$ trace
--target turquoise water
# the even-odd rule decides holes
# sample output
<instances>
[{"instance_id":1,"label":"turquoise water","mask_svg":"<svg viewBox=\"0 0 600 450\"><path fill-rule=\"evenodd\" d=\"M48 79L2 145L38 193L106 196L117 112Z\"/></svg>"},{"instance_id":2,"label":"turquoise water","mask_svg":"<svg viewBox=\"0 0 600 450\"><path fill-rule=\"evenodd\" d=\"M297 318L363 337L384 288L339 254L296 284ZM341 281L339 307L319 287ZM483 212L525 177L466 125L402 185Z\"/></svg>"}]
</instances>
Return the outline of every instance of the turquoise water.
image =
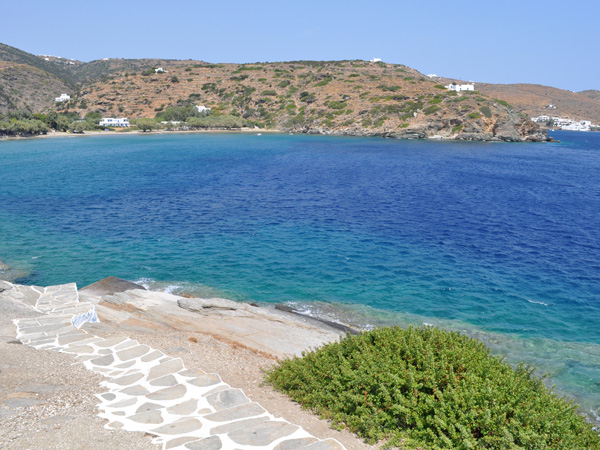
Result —
<instances>
[{"instance_id":1,"label":"turquoise water","mask_svg":"<svg viewBox=\"0 0 600 450\"><path fill-rule=\"evenodd\" d=\"M211 134L90 137L0 142L0 259L26 274L19 282L44 285L76 281L80 287L111 275L142 282L151 287L257 302L290 302L300 309L362 327L390 324L430 323L476 335L511 362L525 361L535 364L560 393L574 397L586 411L600 412L600 248L600 134L557 132L561 143L531 144L436 142L312 136Z\"/></svg>"}]
</instances>

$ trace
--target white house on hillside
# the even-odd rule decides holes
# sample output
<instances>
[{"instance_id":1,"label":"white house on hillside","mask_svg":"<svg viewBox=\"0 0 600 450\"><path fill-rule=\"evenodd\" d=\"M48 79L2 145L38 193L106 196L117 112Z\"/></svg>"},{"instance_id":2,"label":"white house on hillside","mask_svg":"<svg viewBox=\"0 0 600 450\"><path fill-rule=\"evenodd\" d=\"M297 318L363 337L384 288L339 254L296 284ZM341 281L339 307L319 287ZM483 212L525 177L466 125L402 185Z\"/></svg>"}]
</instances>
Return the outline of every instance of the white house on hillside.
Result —
<instances>
[{"instance_id":1,"label":"white house on hillside","mask_svg":"<svg viewBox=\"0 0 600 450\"><path fill-rule=\"evenodd\" d=\"M369 61L373 63L382 62L382 59L380 58L374 58Z\"/></svg>"},{"instance_id":2,"label":"white house on hillside","mask_svg":"<svg viewBox=\"0 0 600 450\"><path fill-rule=\"evenodd\" d=\"M165 73L168 71L162 68L163 67L159 67L155 69L155 73Z\"/></svg>"},{"instance_id":3,"label":"white house on hillside","mask_svg":"<svg viewBox=\"0 0 600 450\"><path fill-rule=\"evenodd\" d=\"M61 102L68 101L70 100L70 96L67 94L62 93L60 97L56 97L55 100L55 102Z\"/></svg>"},{"instance_id":4,"label":"white house on hillside","mask_svg":"<svg viewBox=\"0 0 600 450\"><path fill-rule=\"evenodd\" d=\"M130 126L129 122L127 118L102 118L100 122L99 123L100 126L117 127L128 127Z\"/></svg>"},{"instance_id":5,"label":"white house on hillside","mask_svg":"<svg viewBox=\"0 0 600 450\"><path fill-rule=\"evenodd\" d=\"M205 107L207 106L200 105L196 105L196 107L199 113L204 113L208 114L211 112L211 108Z\"/></svg>"},{"instance_id":6,"label":"white house on hillside","mask_svg":"<svg viewBox=\"0 0 600 450\"><path fill-rule=\"evenodd\" d=\"M447 86L444 86L449 90L458 92L463 91L475 91L474 84L467 84L459 85L455 84L451 84Z\"/></svg>"}]
</instances>

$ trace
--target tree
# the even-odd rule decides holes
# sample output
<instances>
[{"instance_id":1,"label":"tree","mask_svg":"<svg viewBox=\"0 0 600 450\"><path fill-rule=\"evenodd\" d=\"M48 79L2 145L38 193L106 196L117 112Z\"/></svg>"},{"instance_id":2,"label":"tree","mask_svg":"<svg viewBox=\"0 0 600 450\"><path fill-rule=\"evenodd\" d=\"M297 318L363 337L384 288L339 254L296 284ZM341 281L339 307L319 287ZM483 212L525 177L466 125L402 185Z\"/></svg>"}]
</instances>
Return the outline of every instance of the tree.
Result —
<instances>
[{"instance_id":1,"label":"tree","mask_svg":"<svg viewBox=\"0 0 600 450\"><path fill-rule=\"evenodd\" d=\"M142 130L143 132L152 131L158 128L158 124L153 119L141 118L143 119L138 119L136 123L137 123L138 128Z\"/></svg>"}]
</instances>

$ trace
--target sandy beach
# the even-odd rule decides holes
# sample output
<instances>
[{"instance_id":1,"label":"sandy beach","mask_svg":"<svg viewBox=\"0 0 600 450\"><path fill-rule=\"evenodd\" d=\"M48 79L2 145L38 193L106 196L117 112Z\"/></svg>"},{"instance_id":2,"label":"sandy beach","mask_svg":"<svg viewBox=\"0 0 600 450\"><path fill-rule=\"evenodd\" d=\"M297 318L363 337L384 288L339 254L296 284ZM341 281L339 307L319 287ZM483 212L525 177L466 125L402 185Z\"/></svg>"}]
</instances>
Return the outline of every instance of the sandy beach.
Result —
<instances>
[{"instance_id":1,"label":"sandy beach","mask_svg":"<svg viewBox=\"0 0 600 450\"><path fill-rule=\"evenodd\" d=\"M209 373L218 373L224 382L243 391L252 400L273 414L301 427L319 439L333 438L350 450L377 448L365 444L350 432L331 430L328 422L317 417L263 383L263 371L282 358L339 338L342 332L312 319L288 313L220 299L203 300L135 289L114 279L79 290L80 300L95 303L99 323L86 323L82 328L87 333L106 338L126 336L175 358L180 358L188 369L199 369ZM36 318L41 314L23 301L15 300L15 291L10 284L0 281L0 394L0 447L8 449L124 449L161 448L151 443L152 436L146 433L104 428L107 421L98 417L98 395L107 389L100 384L104 378L86 368L69 354L32 348L15 339L16 330L13 319Z\"/></svg>"},{"instance_id":2,"label":"sandy beach","mask_svg":"<svg viewBox=\"0 0 600 450\"><path fill-rule=\"evenodd\" d=\"M182 130L173 131L165 130L157 130L148 132L144 132L140 130L132 130L128 129L105 131L86 131L83 133L76 133L57 131L51 131L46 134L27 136L0 136L0 141L46 138L80 137L103 136L121 136L144 135L156 135L165 134L169 135L176 134L194 134L217 133L232 133L255 134L273 134L282 133L282 131L277 129L259 129L243 127L239 129L214 129Z\"/></svg>"}]
</instances>

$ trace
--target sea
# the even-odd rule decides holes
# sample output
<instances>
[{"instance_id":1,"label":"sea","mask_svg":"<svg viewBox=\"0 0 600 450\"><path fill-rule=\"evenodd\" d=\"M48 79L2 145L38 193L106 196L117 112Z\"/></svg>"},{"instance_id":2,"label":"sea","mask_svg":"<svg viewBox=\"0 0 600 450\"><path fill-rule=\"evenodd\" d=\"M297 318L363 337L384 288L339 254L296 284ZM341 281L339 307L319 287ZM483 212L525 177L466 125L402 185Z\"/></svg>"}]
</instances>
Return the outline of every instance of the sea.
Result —
<instances>
[{"instance_id":1,"label":"sea","mask_svg":"<svg viewBox=\"0 0 600 450\"><path fill-rule=\"evenodd\" d=\"M94 136L0 141L0 260L9 265L17 282L44 286L72 282L82 287L111 275L138 282L152 289L257 303L267 307L283 302L305 313L364 329L382 326L434 325L477 337L511 364L529 363L557 394L574 400L596 424L600 415L600 133L550 132L559 143L499 143L431 141L303 135L222 133Z\"/></svg>"}]
</instances>

